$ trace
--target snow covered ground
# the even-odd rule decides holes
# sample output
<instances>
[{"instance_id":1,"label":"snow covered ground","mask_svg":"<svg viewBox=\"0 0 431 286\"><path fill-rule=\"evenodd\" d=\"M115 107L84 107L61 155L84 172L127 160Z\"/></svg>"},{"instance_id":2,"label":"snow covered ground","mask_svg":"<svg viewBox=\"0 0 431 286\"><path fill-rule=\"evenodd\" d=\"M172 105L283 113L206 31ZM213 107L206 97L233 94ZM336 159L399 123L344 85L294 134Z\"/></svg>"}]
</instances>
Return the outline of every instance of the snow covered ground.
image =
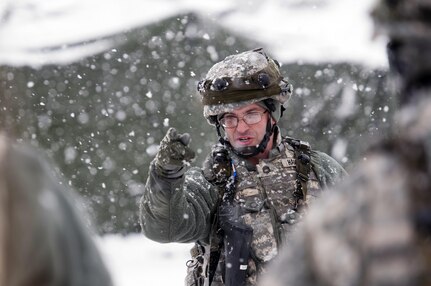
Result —
<instances>
[{"instance_id":1,"label":"snow covered ground","mask_svg":"<svg viewBox=\"0 0 431 286\"><path fill-rule=\"evenodd\" d=\"M137 234L127 236L113 235L108 235L101 237L96 240L106 264L113 278L114 286L150 286L154 285L161 286L183 286L186 273L186 268L185 263L190 257L189 251L193 244L180 244L176 243L162 244L146 239L143 235Z\"/></svg>"}]
</instances>

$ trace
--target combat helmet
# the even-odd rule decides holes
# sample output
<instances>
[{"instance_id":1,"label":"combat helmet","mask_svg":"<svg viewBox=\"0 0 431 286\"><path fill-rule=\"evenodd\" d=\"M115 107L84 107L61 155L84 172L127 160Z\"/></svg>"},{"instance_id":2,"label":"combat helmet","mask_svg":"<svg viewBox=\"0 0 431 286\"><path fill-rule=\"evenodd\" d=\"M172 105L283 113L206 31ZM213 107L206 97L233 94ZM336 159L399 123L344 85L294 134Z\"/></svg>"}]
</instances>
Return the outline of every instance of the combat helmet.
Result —
<instances>
[{"instance_id":1,"label":"combat helmet","mask_svg":"<svg viewBox=\"0 0 431 286\"><path fill-rule=\"evenodd\" d=\"M376 32L386 34L391 38L425 39L430 37L431 25L430 21L431 13L431 0L379 0L371 11L371 15L374 21Z\"/></svg>"},{"instance_id":2,"label":"combat helmet","mask_svg":"<svg viewBox=\"0 0 431 286\"><path fill-rule=\"evenodd\" d=\"M216 63L208 72L205 79L200 81L197 88L201 96L204 109L203 113L209 123L216 126L220 142L225 145L230 145L221 135L219 120L220 116L237 108L254 103L258 104L268 110L276 122L281 118L282 114L285 109L285 105L292 93L292 85L280 74L280 66L278 62L266 55L262 48L252 50L226 57L223 61ZM243 157L250 157L255 155L264 150L272 133L273 133L277 124L273 125L269 122L267 128L266 135L260 144L252 150L233 151Z\"/></svg>"},{"instance_id":3,"label":"combat helmet","mask_svg":"<svg viewBox=\"0 0 431 286\"><path fill-rule=\"evenodd\" d=\"M202 98L202 102L204 107L204 115L211 124L215 124L215 116L228 112L241 106L259 102L269 98L272 98L276 104L280 104L280 110L290 97L292 92L292 86L281 76L279 63L266 55L262 48L261 48L226 57L223 61L216 63L208 72L205 79L198 82L198 90ZM278 120L281 115L281 111L279 116L273 114L274 119Z\"/></svg>"},{"instance_id":4,"label":"combat helmet","mask_svg":"<svg viewBox=\"0 0 431 286\"><path fill-rule=\"evenodd\" d=\"M376 34L386 34L390 40L387 47L388 57L389 63L392 69L400 76L399 81L401 84L401 103L406 103L411 101L418 93L413 90L425 86L431 86L431 57L428 55L431 47L431 0L379 0L372 11L371 15L374 21L374 25Z\"/></svg>"}]
</instances>

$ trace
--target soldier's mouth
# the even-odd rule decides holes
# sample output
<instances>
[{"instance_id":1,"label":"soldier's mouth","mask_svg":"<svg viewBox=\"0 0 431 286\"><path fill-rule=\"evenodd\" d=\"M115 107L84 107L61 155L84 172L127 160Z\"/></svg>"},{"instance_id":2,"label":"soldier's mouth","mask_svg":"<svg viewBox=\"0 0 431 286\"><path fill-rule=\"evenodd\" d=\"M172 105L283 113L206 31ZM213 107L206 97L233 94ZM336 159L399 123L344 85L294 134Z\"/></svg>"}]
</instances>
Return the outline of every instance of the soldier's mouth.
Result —
<instances>
[{"instance_id":1,"label":"soldier's mouth","mask_svg":"<svg viewBox=\"0 0 431 286\"><path fill-rule=\"evenodd\" d=\"M240 143L243 144L247 144L251 143L251 142L253 138L251 137L240 137L236 140Z\"/></svg>"}]
</instances>

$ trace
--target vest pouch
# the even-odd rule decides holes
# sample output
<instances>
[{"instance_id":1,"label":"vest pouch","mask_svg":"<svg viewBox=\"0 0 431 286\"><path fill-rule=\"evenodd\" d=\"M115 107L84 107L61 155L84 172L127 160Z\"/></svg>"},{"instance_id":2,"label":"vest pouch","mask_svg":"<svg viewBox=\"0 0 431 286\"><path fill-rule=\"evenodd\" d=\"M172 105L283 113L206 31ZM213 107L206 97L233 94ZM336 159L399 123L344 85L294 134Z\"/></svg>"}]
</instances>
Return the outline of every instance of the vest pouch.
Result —
<instances>
[{"instance_id":1,"label":"vest pouch","mask_svg":"<svg viewBox=\"0 0 431 286\"><path fill-rule=\"evenodd\" d=\"M261 196L256 196L252 197L247 197L242 204L242 207L246 213L253 212L258 212L263 209L265 203L266 202L259 197Z\"/></svg>"},{"instance_id":2,"label":"vest pouch","mask_svg":"<svg viewBox=\"0 0 431 286\"><path fill-rule=\"evenodd\" d=\"M257 212L264 208L265 202L262 198L258 189L254 188L248 188L241 190L236 193L235 198L236 201L241 208L244 213L255 212Z\"/></svg>"},{"instance_id":3,"label":"vest pouch","mask_svg":"<svg viewBox=\"0 0 431 286\"><path fill-rule=\"evenodd\" d=\"M270 213L267 209L263 209L260 211L247 213L242 216L244 223L250 226L253 230L253 234L251 244L251 251L254 256L261 262L267 262L273 259L278 253L277 248L277 243L275 237Z\"/></svg>"}]
</instances>

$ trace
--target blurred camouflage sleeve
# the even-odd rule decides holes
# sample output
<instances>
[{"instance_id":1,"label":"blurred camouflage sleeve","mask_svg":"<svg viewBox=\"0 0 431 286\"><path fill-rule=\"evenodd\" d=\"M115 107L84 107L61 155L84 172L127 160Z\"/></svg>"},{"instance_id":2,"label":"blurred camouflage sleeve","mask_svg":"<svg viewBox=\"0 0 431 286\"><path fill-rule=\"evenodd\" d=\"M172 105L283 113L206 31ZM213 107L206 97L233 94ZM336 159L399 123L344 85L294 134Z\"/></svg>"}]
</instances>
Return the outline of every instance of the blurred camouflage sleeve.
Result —
<instances>
[{"instance_id":1,"label":"blurred camouflage sleeve","mask_svg":"<svg viewBox=\"0 0 431 286\"><path fill-rule=\"evenodd\" d=\"M310 244L310 241L305 241L309 238L305 234L306 232L304 228L298 228L294 234L294 238L288 246L281 250L281 255L277 256L274 260L270 262L269 268L269 272L264 274L261 279L259 286L300 286L319 285L314 277L314 274L309 269L313 261L309 260L311 254L310 247L314 246Z\"/></svg>"},{"instance_id":2,"label":"blurred camouflage sleeve","mask_svg":"<svg viewBox=\"0 0 431 286\"><path fill-rule=\"evenodd\" d=\"M324 188L333 186L347 175L347 173L341 165L334 159L325 153L318 151L313 150L311 153L311 160L312 168L315 172L322 187Z\"/></svg>"},{"instance_id":3,"label":"blurred camouflage sleeve","mask_svg":"<svg viewBox=\"0 0 431 286\"><path fill-rule=\"evenodd\" d=\"M330 192L326 192L318 204L311 208L305 219L296 230L289 246L283 249L260 285L265 286L287 285L291 286L326 285L395 285L399 286L416 285L430 285L415 283L424 269L411 224L409 201L405 190L409 189L408 180L413 176L400 162L388 156L370 156L368 161L359 165L355 172Z\"/></svg>"},{"instance_id":4,"label":"blurred camouflage sleeve","mask_svg":"<svg viewBox=\"0 0 431 286\"><path fill-rule=\"evenodd\" d=\"M352 285L370 285L352 282L358 280L361 274L359 270L359 248L361 244L355 237L358 231L362 231L358 218L362 203L354 204L349 204L345 202L354 201L351 197L348 201L348 192L344 192L339 188L326 193L324 197L310 211L305 219L295 231L289 245L280 251L279 256L271 264L269 272L263 277L260 286L293 286ZM340 184L345 187L346 183Z\"/></svg>"},{"instance_id":5,"label":"blurred camouflage sleeve","mask_svg":"<svg viewBox=\"0 0 431 286\"><path fill-rule=\"evenodd\" d=\"M217 202L218 196L212 185L203 177L201 169L195 167L190 169L183 175L177 178L169 178L163 175L155 166L153 161L150 167L149 175L140 204L140 215L142 230L147 237L158 242L190 242L206 238L209 232L211 216Z\"/></svg>"}]
</instances>

